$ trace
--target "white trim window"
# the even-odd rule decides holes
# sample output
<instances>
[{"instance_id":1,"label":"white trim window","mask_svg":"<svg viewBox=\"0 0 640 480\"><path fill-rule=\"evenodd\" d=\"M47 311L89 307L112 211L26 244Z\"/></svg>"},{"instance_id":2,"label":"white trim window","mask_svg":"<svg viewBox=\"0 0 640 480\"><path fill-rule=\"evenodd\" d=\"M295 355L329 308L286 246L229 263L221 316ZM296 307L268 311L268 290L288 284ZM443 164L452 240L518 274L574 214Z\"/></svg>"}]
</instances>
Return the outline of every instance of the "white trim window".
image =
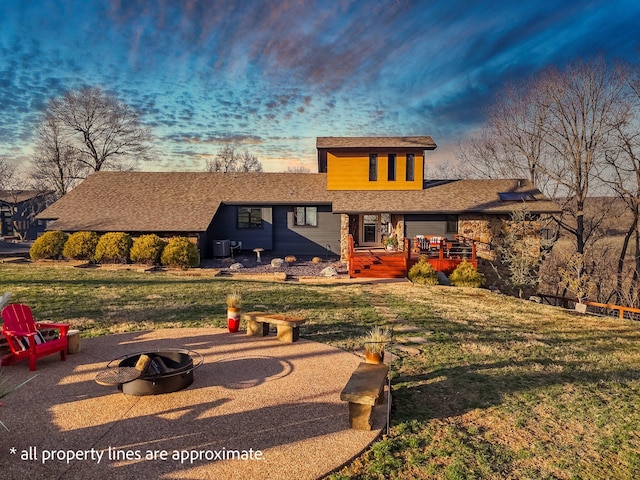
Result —
<instances>
[{"instance_id":1,"label":"white trim window","mask_svg":"<svg viewBox=\"0 0 640 480\"><path fill-rule=\"evenodd\" d=\"M318 227L318 211L317 207L305 206L307 207L294 207L294 222L295 226L307 226Z\"/></svg>"}]
</instances>

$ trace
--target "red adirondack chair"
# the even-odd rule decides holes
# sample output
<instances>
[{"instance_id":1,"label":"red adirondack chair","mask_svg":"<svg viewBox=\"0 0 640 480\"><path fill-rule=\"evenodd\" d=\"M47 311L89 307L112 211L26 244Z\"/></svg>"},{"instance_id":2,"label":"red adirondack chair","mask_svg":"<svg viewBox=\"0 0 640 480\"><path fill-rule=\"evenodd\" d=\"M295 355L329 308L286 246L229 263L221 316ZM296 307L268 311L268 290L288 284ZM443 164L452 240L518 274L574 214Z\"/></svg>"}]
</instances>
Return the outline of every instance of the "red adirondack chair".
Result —
<instances>
[{"instance_id":1,"label":"red adirondack chair","mask_svg":"<svg viewBox=\"0 0 640 480\"><path fill-rule=\"evenodd\" d=\"M6 338L11 352L2 358L1 366L10 365L24 359L28 358L31 372L36 370L36 359L45 356L58 352L62 361L66 360L68 324L47 323L34 321L31 309L27 305L17 304L8 304L0 314L4 322L2 326L2 332ZM47 328L60 329L59 338L45 341L39 330Z\"/></svg>"}]
</instances>

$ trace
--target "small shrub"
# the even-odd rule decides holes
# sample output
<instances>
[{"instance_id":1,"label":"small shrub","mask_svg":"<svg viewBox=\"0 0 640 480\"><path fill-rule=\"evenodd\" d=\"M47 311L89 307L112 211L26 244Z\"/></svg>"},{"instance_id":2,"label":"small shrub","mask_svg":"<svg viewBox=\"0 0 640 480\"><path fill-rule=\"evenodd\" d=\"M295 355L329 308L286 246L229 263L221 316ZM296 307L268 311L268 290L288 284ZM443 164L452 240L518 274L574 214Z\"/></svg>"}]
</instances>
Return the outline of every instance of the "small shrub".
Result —
<instances>
[{"instance_id":1,"label":"small shrub","mask_svg":"<svg viewBox=\"0 0 640 480\"><path fill-rule=\"evenodd\" d=\"M463 259L463 262L459 264L449 278L451 284L460 287L472 287L476 288L482 286L485 280L484 275L478 272L478 270L470 263Z\"/></svg>"},{"instance_id":2,"label":"small shrub","mask_svg":"<svg viewBox=\"0 0 640 480\"><path fill-rule=\"evenodd\" d=\"M132 240L129 234L121 232L109 232L101 236L96 247L95 256L95 261L102 263L128 263L130 251L132 244Z\"/></svg>"},{"instance_id":3,"label":"small shrub","mask_svg":"<svg viewBox=\"0 0 640 480\"><path fill-rule=\"evenodd\" d=\"M97 244L98 244L99 238L98 234L94 232L84 231L72 233L69 237L66 242L62 253L64 257L68 259L93 260Z\"/></svg>"},{"instance_id":4,"label":"small shrub","mask_svg":"<svg viewBox=\"0 0 640 480\"><path fill-rule=\"evenodd\" d=\"M417 263L413 265L409 271L408 276L409 280L416 284L425 285L438 285L439 283L437 272L429 262L426 256L422 255Z\"/></svg>"},{"instance_id":5,"label":"small shrub","mask_svg":"<svg viewBox=\"0 0 640 480\"><path fill-rule=\"evenodd\" d=\"M142 263L155 265L160 263L162 252L166 245L165 241L155 234L141 235L134 241L130 251L130 257L132 262Z\"/></svg>"},{"instance_id":6,"label":"small shrub","mask_svg":"<svg viewBox=\"0 0 640 480\"><path fill-rule=\"evenodd\" d=\"M30 249L30 257L32 260L47 259L59 259L62 255L65 244L69 235L61 231L51 231L45 233L34 241Z\"/></svg>"},{"instance_id":7,"label":"small shrub","mask_svg":"<svg viewBox=\"0 0 640 480\"><path fill-rule=\"evenodd\" d=\"M173 267L187 268L188 267L197 267L200 263L199 253L195 244L185 237L174 237L169 240L162 253L161 258L161 264Z\"/></svg>"}]
</instances>

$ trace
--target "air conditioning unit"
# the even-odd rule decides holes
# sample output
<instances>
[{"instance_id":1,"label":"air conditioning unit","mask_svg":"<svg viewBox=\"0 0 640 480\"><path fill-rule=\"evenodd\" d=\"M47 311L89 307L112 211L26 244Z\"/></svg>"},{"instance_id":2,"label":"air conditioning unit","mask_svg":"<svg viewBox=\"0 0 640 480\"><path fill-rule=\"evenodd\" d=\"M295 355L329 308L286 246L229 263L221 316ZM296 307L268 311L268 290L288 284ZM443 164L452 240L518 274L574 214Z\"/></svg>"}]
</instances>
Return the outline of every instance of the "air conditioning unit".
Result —
<instances>
[{"instance_id":1,"label":"air conditioning unit","mask_svg":"<svg viewBox=\"0 0 640 480\"><path fill-rule=\"evenodd\" d=\"M230 257L230 240L226 239L227 240L214 240L213 251L214 257Z\"/></svg>"}]
</instances>

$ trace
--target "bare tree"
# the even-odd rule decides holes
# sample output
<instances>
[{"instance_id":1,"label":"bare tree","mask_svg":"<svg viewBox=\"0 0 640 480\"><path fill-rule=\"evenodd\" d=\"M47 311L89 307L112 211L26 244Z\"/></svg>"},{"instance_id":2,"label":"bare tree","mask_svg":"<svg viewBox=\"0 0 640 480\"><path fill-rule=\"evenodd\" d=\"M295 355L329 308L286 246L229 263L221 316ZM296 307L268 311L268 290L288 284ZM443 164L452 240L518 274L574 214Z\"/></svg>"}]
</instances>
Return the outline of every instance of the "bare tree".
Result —
<instances>
[{"instance_id":1,"label":"bare tree","mask_svg":"<svg viewBox=\"0 0 640 480\"><path fill-rule=\"evenodd\" d=\"M473 139L462 146L459 153L463 160L462 164L471 175L483 178L521 178L529 180L552 197L554 192L546 190L548 179L542 176L539 165L545 161L546 150L543 129L548 115L539 103L531 101L531 92L536 90L538 86L536 80L528 80L507 84L494 104L487 113L487 123L479 138Z\"/></svg>"},{"instance_id":2,"label":"bare tree","mask_svg":"<svg viewBox=\"0 0 640 480\"><path fill-rule=\"evenodd\" d=\"M524 293L534 292L540 280L540 266L543 259L540 254L541 246L540 241L535 234L539 227L537 218L530 213L525 204L515 209L511 214L509 220L502 220L500 241L496 249L500 263L504 266L504 274L494 265L495 273L510 286L516 289L521 299Z\"/></svg>"},{"instance_id":3,"label":"bare tree","mask_svg":"<svg viewBox=\"0 0 640 480\"><path fill-rule=\"evenodd\" d=\"M630 214L631 219L624 236L617 262L615 295L618 302L633 306L639 302L640 278L640 124L640 67L620 66L621 72L628 88L627 104L630 108L630 113L626 122L622 122L616 125L616 135L617 141L616 148L609 151L606 157L606 166L603 170L602 178L612 189ZM634 242L632 268L625 269L627 255L632 238ZM624 286L626 274L626 270L632 271L626 289Z\"/></svg>"},{"instance_id":4,"label":"bare tree","mask_svg":"<svg viewBox=\"0 0 640 480\"><path fill-rule=\"evenodd\" d=\"M129 170L135 168L138 160L146 158L150 151L151 133L141 123L138 112L131 107L121 102L114 96L103 91L97 87L85 87L78 90L66 92L62 97L51 99L48 104L41 128L54 128L58 130L57 136L73 151L75 159L88 173L105 169L118 170Z\"/></svg>"},{"instance_id":5,"label":"bare tree","mask_svg":"<svg viewBox=\"0 0 640 480\"><path fill-rule=\"evenodd\" d=\"M462 159L487 176L512 176L528 178L548 195L557 200L563 207L564 215L558 219L559 226L574 237L577 253L584 253L585 245L598 230L605 216L603 211L599 217L585 220L585 202L588 195L594 193L594 183L599 177L598 173L604 162L606 152L611 148L617 125L624 124L629 113L623 98L623 83L620 75L600 57L590 62L574 61L561 70L550 68L543 71L532 80L508 86L489 112L487 126L482 137L471 142L462 149Z\"/></svg>"},{"instance_id":6,"label":"bare tree","mask_svg":"<svg viewBox=\"0 0 640 480\"><path fill-rule=\"evenodd\" d=\"M62 129L60 124L52 115L46 114L37 131L38 141L31 162L31 177L35 188L42 191L52 190L58 198L63 196L86 176L89 170L85 163L76 161L76 151L66 140L62 135Z\"/></svg>"},{"instance_id":7,"label":"bare tree","mask_svg":"<svg viewBox=\"0 0 640 480\"><path fill-rule=\"evenodd\" d=\"M235 147L228 145L221 149L214 159L208 159L205 167L205 171L210 172L232 173L235 172L249 172L253 171L258 172L262 171L262 165L255 155L251 153L247 148L241 151L237 151Z\"/></svg>"},{"instance_id":8,"label":"bare tree","mask_svg":"<svg viewBox=\"0 0 640 480\"><path fill-rule=\"evenodd\" d=\"M549 116L543 130L546 144L551 151L552 162L546 162L543 167L544 173L566 196L565 209L572 222L563 221L561 226L576 238L576 252L582 254L590 235L600 223L592 226L590 231L586 229L584 213L586 199L593 189L593 183L598 177L598 171L615 136L616 126L626 122L629 112L623 97L624 84L618 72L610 67L601 57L591 62L576 61L562 71L551 69L545 73L541 91L536 92L536 101L546 109Z\"/></svg>"},{"instance_id":9,"label":"bare tree","mask_svg":"<svg viewBox=\"0 0 640 480\"><path fill-rule=\"evenodd\" d=\"M14 164L10 163L9 160L2 157L0 157L0 190L7 190L11 188L12 182L15 177L16 168Z\"/></svg>"},{"instance_id":10,"label":"bare tree","mask_svg":"<svg viewBox=\"0 0 640 480\"><path fill-rule=\"evenodd\" d=\"M255 155L250 152L245 148L238 156L239 160L238 170L242 172L261 172L263 169L261 163Z\"/></svg>"}]
</instances>

